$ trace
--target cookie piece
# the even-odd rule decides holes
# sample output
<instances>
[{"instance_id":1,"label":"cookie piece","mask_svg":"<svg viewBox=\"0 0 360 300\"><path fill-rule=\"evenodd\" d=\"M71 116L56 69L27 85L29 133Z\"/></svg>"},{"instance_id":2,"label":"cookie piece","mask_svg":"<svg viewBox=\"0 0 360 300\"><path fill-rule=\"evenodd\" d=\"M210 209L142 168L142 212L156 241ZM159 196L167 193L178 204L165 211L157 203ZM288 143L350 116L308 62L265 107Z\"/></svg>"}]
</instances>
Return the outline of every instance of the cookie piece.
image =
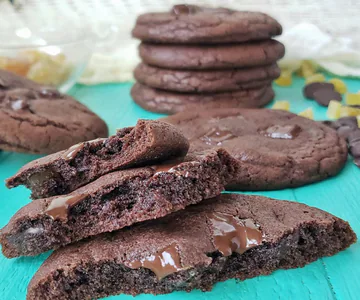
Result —
<instances>
[{"instance_id":1,"label":"cookie piece","mask_svg":"<svg viewBox=\"0 0 360 300\"><path fill-rule=\"evenodd\" d=\"M273 100L274 96L274 92L271 86L267 86L255 89L244 90L235 92L200 94L168 92L163 90L152 88L139 83L135 83L131 90L131 95L134 101L143 108L150 111L159 113L172 114L189 109L198 108L201 106L216 108L245 107L250 108L256 108L264 106Z\"/></svg>"},{"instance_id":2,"label":"cookie piece","mask_svg":"<svg viewBox=\"0 0 360 300\"><path fill-rule=\"evenodd\" d=\"M177 126L190 141L190 152L219 147L220 146L224 148L237 159L239 166L239 173L234 181L226 188L236 190L268 190L300 186L306 184L322 180L330 176L336 175L344 167L347 157L347 149L345 140L337 135L335 131L324 125L282 110L252 109L216 109L204 111L196 110L183 112L161 120Z\"/></svg>"},{"instance_id":3,"label":"cookie piece","mask_svg":"<svg viewBox=\"0 0 360 300\"><path fill-rule=\"evenodd\" d=\"M142 224L111 234L104 234L90 240L74 244L56 251L45 261L31 281L28 287L27 300L56 299L94 299L122 293L134 295L144 293L163 294L181 290L189 292L194 289L210 291L215 283L232 278L243 280L262 275L267 275L278 269L286 269L302 267L322 257L333 255L347 248L356 241L356 235L347 222L319 209L295 202L274 200L265 197L228 194L224 194L216 198L161 219Z\"/></svg>"},{"instance_id":4,"label":"cookie piece","mask_svg":"<svg viewBox=\"0 0 360 300\"><path fill-rule=\"evenodd\" d=\"M36 200L22 208L13 216L9 223L1 230L0 237L3 252L6 257L29 256L34 255L104 232L110 232L138 222L161 217L190 205L220 194L226 184L231 181L233 176L237 171L234 159L223 149L218 149L186 157L184 161L180 160L143 168L118 171L105 175L93 182L76 190L71 194Z\"/></svg>"},{"instance_id":5,"label":"cookie piece","mask_svg":"<svg viewBox=\"0 0 360 300\"><path fill-rule=\"evenodd\" d=\"M99 139L82 143L75 145L68 149L34 161L24 166L12 177L7 179L6 183L9 188L24 185L31 190L33 199L50 197L57 195L67 194L107 173L117 170L154 163L169 159L185 156L189 147L189 141L173 126L163 122L148 120L138 120L136 127L130 127L118 130L117 134L106 139Z\"/></svg>"},{"instance_id":6,"label":"cookie piece","mask_svg":"<svg viewBox=\"0 0 360 300\"><path fill-rule=\"evenodd\" d=\"M270 85L272 80L276 79L280 74L280 69L276 64L265 66L241 69L223 70L191 71L164 69L140 63L134 71L134 76L137 81L143 84L151 87L170 91L198 93L201 92L225 92L236 91L260 87Z\"/></svg>"},{"instance_id":7,"label":"cookie piece","mask_svg":"<svg viewBox=\"0 0 360 300\"><path fill-rule=\"evenodd\" d=\"M178 5L172 8L170 12L154 13L148 13L141 15L137 18L136 24L132 32L134 37L147 42L166 43L174 44L181 43L189 44L193 43L197 44L202 43L206 44L243 42L253 40L263 40L282 34L282 27L277 21L268 15L259 12L237 11L225 8L215 8L203 7L192 5L183 5L181 10Z\"/></svg>"},{"instance_id":8,"label":"cookie piece","mask_svg":"<svg viewBox=\"0 0 360 300\"><path fill-rule=\"evenodd\" d=\"M60 93L53 88L45 87L7 71L0 70L0 149L7 151L11 151L40 154L50 154L67 148L74 144L87 140L108 136L108 128L104 121L86 107L71 97Z\"/></svg>"},{"instance_id":9,"label":"cookie piece","mask_svg":"<svg viewBox=\"0 0 360 300\"><path fill-rule=\"evenodd\" d=\"M139 54L143 61L150 65L166 68L173 69L204 70L215 69L229 69L249 67L260 66L272 64L283 57L285 53L285 46L276 40L265 40L256 42L240 44L208 45L168 45L141 43L139 47Z\"/></svg>"}]
</instances>

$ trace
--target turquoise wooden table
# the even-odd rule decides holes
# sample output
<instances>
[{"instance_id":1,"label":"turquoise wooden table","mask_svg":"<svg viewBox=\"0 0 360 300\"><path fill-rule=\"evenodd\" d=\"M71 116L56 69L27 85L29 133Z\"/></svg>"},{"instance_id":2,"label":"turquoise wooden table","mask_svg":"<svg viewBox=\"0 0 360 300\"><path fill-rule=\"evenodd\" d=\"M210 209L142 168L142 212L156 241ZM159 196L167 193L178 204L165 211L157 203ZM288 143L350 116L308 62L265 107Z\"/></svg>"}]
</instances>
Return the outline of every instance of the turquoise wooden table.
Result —
<instances>
[{"instance_id":1,"label":"turquoise wooden table","mask_svg":"<svg viewBox=\"0 0 360 300\"><path fill-rule=\"evenodd\" d=\"M211 300L266 299L360 299L360 242L349 249L335 256L319 260L301 269L289 270L279 270L269 276L263 276L242 282L231 280L217 284L211 292L205 293L194 291L190 293L178 292L163 296L141 295L135 298L139 300L178 300L182 299L195 300L207 299ZM298 188L255 193L279 199L286 199L301 202L327 211L349 221L356 233L360 238L360 170L349 160L347 165L339 175L322 182ZM158 118L162 115L147 112L132 102L129 93L131 84L109 84L89 87L85 86L76 86L69 92L99 114L108 124L112 134L116 128L125 126L134 125L138 118ZM43 261L50 254L46 254L33 258L23 258L8 260L0 254L0 300L25 299L27 286L31 278ZM24 188L18 188L11 190L6 189L3 182L6 178L13 174L24 164L38 157L33 155L6 153L0 153L0 227L4 226L15 212L22 206L29 202L29 191ZM292 112L299 112L310 106L314 108L316 120L325 119L326 109L319 106L313 101L306 100L302 97L301 90L304 83L299 77L291 87L276 87L276 100L290 100ZM360 88L360 81L354 80L345 80L351 92L357 92ZM125 300L132 299L132 296L120 295L108 299Z\"/></svg>"}]
</instances>

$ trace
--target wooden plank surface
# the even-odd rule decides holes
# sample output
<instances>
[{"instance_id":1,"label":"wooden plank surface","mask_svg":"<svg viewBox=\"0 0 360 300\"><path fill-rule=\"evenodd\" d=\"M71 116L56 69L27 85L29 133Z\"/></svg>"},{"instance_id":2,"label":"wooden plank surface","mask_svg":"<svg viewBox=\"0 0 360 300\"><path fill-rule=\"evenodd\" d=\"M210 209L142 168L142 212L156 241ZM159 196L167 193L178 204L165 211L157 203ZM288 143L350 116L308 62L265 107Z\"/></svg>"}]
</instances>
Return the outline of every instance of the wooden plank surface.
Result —
<instances>
[{"instance_id":1,"label":"wooden plank surface","mask_svg":"<svg viewBox=\"0 0 360 300\"><path fill-rule=\"evenodd\" d=\"M263 276L242 282L231 280L216 285L212 292L206 293L195 291L188 293L178 292L163 296L141 295L136 298L142 300L178 300L182 299L197 300L274 299L359 299L358 293L360 285L360 242L349 249L333 257L322 259L303 268L294 270L278 271L269 276ZM356 233L360 235L360 170L349 160L345 168L338 176L322 182L294 189L287 189L279 191L257 192L248 194L259 194L275 198L292 200L318 207L349 221ZM132 102L129 93L131 84L109 84L89 87L77 85L69 92L99 114L108 124L112 135L117 128L136 124L137 118L156 119L162 115L147 112ZM22 258L9 260L0 255L0 300L25 299L27 283L49 253L33 258ZM302 97L301 89L304 83L302 79L297 79L291 87L275 87L277 95L276 100L290 100L292 112L299 112L310 106L314 108L316 120L325 119L326 109ZM0 188L0 227L4 226L15 212L22 206L29 202L29 191L24 188L9 190L1 183ZM38 157L34 155L30 155L0 152L0 181L2 182L17 171L24 164ZM347 79L346 82L351 92L360 91L360 81ZM131 296L122 295L109 298L119 300L133 299Z\"/></svg>"}]
</instances>

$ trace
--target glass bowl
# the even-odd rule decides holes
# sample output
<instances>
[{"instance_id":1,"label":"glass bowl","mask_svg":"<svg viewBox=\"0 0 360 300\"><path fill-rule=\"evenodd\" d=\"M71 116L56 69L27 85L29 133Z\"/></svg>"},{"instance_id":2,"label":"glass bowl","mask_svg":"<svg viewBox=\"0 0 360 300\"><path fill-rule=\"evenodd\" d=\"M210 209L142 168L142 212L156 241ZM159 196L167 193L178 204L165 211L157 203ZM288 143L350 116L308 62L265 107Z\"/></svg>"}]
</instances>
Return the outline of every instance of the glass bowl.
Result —
<instances>
[{"instance_id":1,"label":"glass bowl","mask_svg":"<svg viewBox=\"0 0 360 300\"><path fill-rule=\"evenodd\" d=\"M90 58L95 46L96 39L89 29L87 32L86 28L69 28L65 27L56 29L37 30L26 27L20 27L10 31L0 32L0 69L4 69L18 74L44 85L57 87L62 93L68 91L76 82L81 75Z\"/></svg>"}]
</instances>

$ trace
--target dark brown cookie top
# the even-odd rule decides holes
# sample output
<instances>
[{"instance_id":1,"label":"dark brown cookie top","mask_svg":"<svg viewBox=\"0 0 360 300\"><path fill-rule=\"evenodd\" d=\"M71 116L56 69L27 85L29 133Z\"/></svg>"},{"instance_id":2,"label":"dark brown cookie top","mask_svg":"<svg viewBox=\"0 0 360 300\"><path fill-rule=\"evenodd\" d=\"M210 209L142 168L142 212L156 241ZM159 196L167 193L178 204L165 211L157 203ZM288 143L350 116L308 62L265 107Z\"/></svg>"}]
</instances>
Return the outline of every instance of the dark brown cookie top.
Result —
<instances>
[{"instance_id":1,"label":"dark brown cookie top","mask_svg":"<svg viewBox=\"0 0 360 300\"><path fill-rule=\"evenodd\" d=\"M272 265L261 274L267 274L278 267L278 261L282 258L290 258L299 248L303 249L301 242L300 232L307 229L311 232L324 232L324 237L319 234L309 234L311 238L322 243L322 248L326 247L325 241L330 243L328 251L318 251L313 248L313 255L305 258L308 263L324 255L331 255L348 247L356 241L356 236L347 222L319 209L299 203L276 200L258 196L224 194L202 204L190 207L185 210L155 221L145 223L111 234L101 235L90 240L74 244L58 250L51 255L40 268L31 281L28 288L30 299L36 299L35 295L45 291L42 287L52 283L55 274L70 274L79 270L87 269L86 278L91 278L90 282L109 276L102 266L112 262L117 264L118 275L134 280L132 287L127 290L120 286L112 287L108 285L103 294L107 295L122 292L134 294L143 292L162 293L180 289L184 287L188 291L195 287L211 288L212 280L207 280L210 269L217 280L224 280L242 274L241 279L255 276L246 266L235 263L236 258L254 261L253 268L260 268L268 254L272 254ZM47 292L51 295L64 295L65 291L64 284L56 284L54 289ZM85 293L88 299L96 297L96 293L91 291L86 280L81 286L90 294ZM92 269L102 269L101 276L96 276ZM187 289L185 281L193 282ZM291 266L291 268L303 264L300 262ZM147 280L137 280L132 278L147 278ZM124 279L124 284L128 285L128 281ZM218 272L225 276L217 276ZM313 247L309 244L303 247ZM169 288L163 288L166 283ZM228 267L231 262L233 267Z\"/></svg>"},{"instance_id":2,"label":"dark brown cookie top","mask_svg":"<svg viewBox=\"0 0 360 300\"><path fill-rule=\"evenodd\" d=\"M76 143L101 137L105 137L109 134L106 124L96 115L83 105L71 97L63 94L53 88L43 86L14 74L6 71L0 70L0 148L4 150L31 153L47 154L62 150Z\"/></svg>"},{"instance_id":3,"label":"dark brown cookie top","mask_svg":"<svg viewBox=\"0 0 360 300\"><path fill-rule=\"evenodd\" d=\"M237 189L248 189L252 190L265 189L272 189L296 186L317 181L338 173L345 164L347 156L347 149L345 140L337 135L334 130L316 122L285 111L264 109L260 110L240 109L223 109L223 110L193 111L187 111L161 120L178 126L190 141L190 152L221 146L228 150L238 161L241 166L240 173L231 187Z\"/></svg>"},{"instance_id":4,"label":"dark brown cookie top","mask_svg":"<svg viewBox=\"0 0 360 300\"><path fill-rule=\"evenodd\" d=\"M13 176L7 180L7 186L11 188L21 185L25 185L31 190L33 199L42 198L69 193L78 188L103 175L113 171L138 166L142 166L159 162L166 160L185 156L189 147L189 142L175 127L169 124L157 121L147 120L139 120L136 126L120 129L116 135L107 138L83 142L75 145L66 150L38 159L29 163L23 167Z\"/></svg>"},{"instance_id":5,"label":"dark brown cookie top","mask_svg":"<svg viewBox=\"0 0 360 300\"><path fill-rule=\"evenodd\" d=\"M235 69L229 70L180 70L159 68L140 63L134 71L134 76L137 81L150 87L162 89L170 91L199 93L220 92L227 92L236 91L260 87L269 85L271 81L280 76L280 68L275 64L250 68Z\"/></svg>"},{"instance_id":6,"label":"dark brown cookie top","mask_svg":"<svg viewBox=\"0 0 360 300\"><path fill-rule=\"evenodd\" d=\"M268 15L259 12L237 11L225 8L211 8L192 5L182 5L181 7L178 5L172 8L170 12L156 13L148 13L138 16L135 27L132 32L133 36L141 40L145 41L161 43L227 43L242 42L252 40L261 40L282 34L282 27L277 21Z\"/></svg>"},{"instance_id":7,"label":"dark brown cookie top","mask_svg":"<svg viewBox=\"0 0 360 300\"><path fill-rule=\"evenodd\" d=\"M166 68L175 69L186 69L190 70L207 69L231 69L267 65L272 64L284 56L285 52L285 48L283 44L275 40L265 40L263 41L251 42L238 44L196 45L178 45L141 43L139 47L139 53L143 61L150 65Z\"/></svg>"},{"instance_id":8,"label":"dark brown cookie top","mask_svg":"<svg viewBox=\"0 0 360 300\"><path fill-rule=\"evenodd\" d=\"M274 99L274 92L271 86L267 86L251 89L243 90L232 92L200 94L198 93L184 93L170 92L159 89L152 88L137 82L131 89L131 95L133 99L138 105L147 110L159 113L172 114L186 110L198 110L200 106L205 109L214 108L237 108L241 107L250 108L258 108L264 106Z\"/></svg>"}]
</instances>

